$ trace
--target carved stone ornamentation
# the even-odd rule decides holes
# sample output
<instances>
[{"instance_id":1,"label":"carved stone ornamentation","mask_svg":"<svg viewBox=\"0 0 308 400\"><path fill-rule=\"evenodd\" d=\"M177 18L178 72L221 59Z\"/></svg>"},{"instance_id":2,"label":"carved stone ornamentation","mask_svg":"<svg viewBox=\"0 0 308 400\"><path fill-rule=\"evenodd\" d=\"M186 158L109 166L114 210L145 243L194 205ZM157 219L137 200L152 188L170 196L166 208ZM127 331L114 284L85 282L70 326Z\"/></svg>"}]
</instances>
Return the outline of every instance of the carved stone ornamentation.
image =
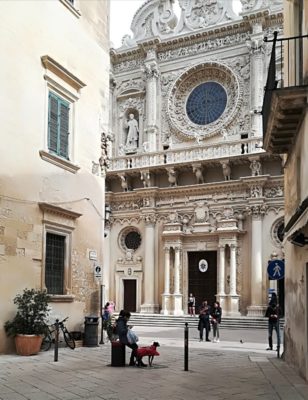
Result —
<instances>
[{"instance_id":1,"label":"carved stone ornamentation","mask_svg":"<svg viewBox=\"0 0 308 400\"><path fill-rule=\"evenodd\" d=\"M172 131L182 139L187 140L198 137L203 138L212 136L219 133L222 128L226 128L233 120L241 105L242 99L243 88L235 75L227 65L213 61L200 64L188 69L175 81L170 90L168 96L168 107L167 112ZM228 100L225 108L221 116L212 122L204 125L200 125L192 122L188 116L186 110L187 97L197 85L209 82L215 81L225 90Z\"/></svg>"},{"instance_id":2,"label":"carved stone ornamentation","mask_svg":"<svg viewBox=\"0 0 308 400\"><path fill-rule=\"evenodd\" d=\"M260 161L259 161L256 159L252 159L251 162L250 167L252 176L259 176L261 173L261 165Z\"/></svg>"},{"instance_id":3,"label":"carved stone ornamentation","mask_svg":"<svg viewBox=\"0 0 308 400\"><path fill-rule=\"evenodd\" d=\"M146 189L146 187L150 187L151 185L151 176L149 170L145 171L141 171L140 173L140 177L143 183L143 185Z\"/></svg>"},{"instance_id":4,"label":"carved stone ornamentation","mask_svg":"<svg viewBox=\"0 0 308 400\"><path fill-rule=\"evenodd\" d=\"M195 222L207 222L209 219L209 208L206 206L204 202L199 202L195 208L194 212L195 218Z\"/></svg>"},{"instance_id":5,"label":"carved stone ornamentation","mask_svg":"<svg viewBox=\"0 0 308 400\"><path fill-rule=\"evenodd\" d=\"M225 22L232 20L237 19L237 15L233 13L232 6L232 2L223 2L219 0L205 0L201 1L197 0L179 0L180 5L182 13L179 25L177 29L179 33L196 30L220 23Z\"/></svg>"},{"instance_id":6,"label":"carved stone ornamentation","mask_svg":"<svg viewBox=\"0 0 308 400\"><path fill-rule=\"evenodd\" d=\"M221 162L223 174L225 181L231 180L231 169L230 165L228 161L223 161Z\"/></svg>"},{"instance_id":7,"label":"carved stone ornamentation","mask_svg":"<svg viewBox=\"0 0 308 400\"><path fill-rule=\"evenodd\" d=\"M167 169L168 177L168 181L170 185L168 186L177 186L177 173L174 168L169 168Z\"/></svg>"},{"instance_id":8,"label":"carved stone ornamentation","mask_svg":"<svg viewBox=\"0 0 308 400\"><path fill-rule=\"evenodd\" d=\"M192 166L193 170L194 175L195 173L196 179L196 183L199 184L203 184L204 182L203 174L202 169L202 168L201 164L197 164Z\"/></svg>"}]
</instances>

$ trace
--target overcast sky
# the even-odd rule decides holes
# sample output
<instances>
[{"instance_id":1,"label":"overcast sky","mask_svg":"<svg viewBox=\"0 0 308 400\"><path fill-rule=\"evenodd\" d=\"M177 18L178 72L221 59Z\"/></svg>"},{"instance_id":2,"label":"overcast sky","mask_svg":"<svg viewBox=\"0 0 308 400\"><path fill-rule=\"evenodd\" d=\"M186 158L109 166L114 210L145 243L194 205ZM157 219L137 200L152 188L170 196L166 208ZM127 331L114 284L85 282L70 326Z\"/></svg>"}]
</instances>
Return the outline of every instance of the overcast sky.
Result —
<instances>
[{"instance_id":1,"label":"overcast sky","mask_svg":"<svg viewBox=\"0 0 308 400\"><path fill-rule=\"evenodd\" d=\"M113 45L112 47L117 48L121 46L123 36L126 34L132 35L132 32L130 31L130 27L132 19L135 13L138 9L146 0L110 0L111 12L110 38ZM235 12L239 13L240 0L226 0L229 1L234 1ZM174 12L177 12L176 8Z\"/></svg>"}]
</instances>

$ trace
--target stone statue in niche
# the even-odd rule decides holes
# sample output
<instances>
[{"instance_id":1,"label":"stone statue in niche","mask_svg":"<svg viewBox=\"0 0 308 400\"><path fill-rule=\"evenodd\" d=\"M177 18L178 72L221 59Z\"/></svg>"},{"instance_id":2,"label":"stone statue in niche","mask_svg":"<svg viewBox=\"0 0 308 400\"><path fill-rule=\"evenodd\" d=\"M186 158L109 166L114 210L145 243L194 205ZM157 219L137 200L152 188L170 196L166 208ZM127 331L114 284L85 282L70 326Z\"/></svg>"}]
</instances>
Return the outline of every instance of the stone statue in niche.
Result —
<instances>
[{"instance_id":1,"label":"stone statue in niche","mask_svg":"<svg viewBox=\"0 0 308 400\"><path fill-rule=\"evenodd\" d=\"M193 171L196 177L197 184L203 184L204 182L203 174L202 171L202 167L199 165L194 165L193 167Z\"/></svg>"},{"instance_id":2,"label":"stone statue in niche","mask_svg":"<svg viewBox=\"0 0 308 400\"><path fill-rule=\"evenodd\" d=\"M171 184L168 186L177 186L177 174L175 170L173 169L175 168L171 168L167 170L168 174L168 182Z\"/></svg>"},{"instance_id":3,"label":"stone statue in niche","mask_svg":"<svg viewBox=\"0 0 308 400\"><path fill-rule=\"evenodd\" d=\"M252 160L250 165L251 173L252 171L252 176L259 176L261 173L261 164L260 162L256 160Z\"/></svg>"},{"instance_id":4,"label":"stone statue in niche","mask_svg":"<svg viewBox=\"0 0 308 400\"><path fill-rule=\"evenodd\" d=\"M137 149L138 145L139 133L139 129L138 122L135 118L134 114L130 112L129 117L129 118L125 123L125 128L128 129L126 143L126 150L128 150L132 151Z\"/></svg>"},{"instance_id":5,"label":"stone statue in niche","mask_svg":"<svg viewBox=\"0 0 308 400\"><path fill-rule=\"evenodd\" d=\"M208 221L209 219L209 209L204 202L199 202L194 210L195 222L199 223L203 223Z\"/></svg>"},{"instance_id":6,"label":"stone statue in niche","mask_svg":"<svg viewBox=\"0 0 308 400\"><path fill-rule=\"evenodd\" d=\"M225 181L231 180L231 168L228 162L223 162L221 163L224 177Z\"/></svg>"},{"instance_id":7,"label":"stone statue in niche","mask_svg":"<svg viewBox=\"0 0 308 400\"><path fill-rule=\"evenodd\" d=\"M124 192L125 190L125 192L129 190L128 181L127 176L126 178L125 174L120 174L119 176L121 180L121 186L123 190Z\"/></svg>"},{"instance_id":8,"label":"stone statue in niche","mask_svg":"<svg viewBox=\"0 0 308 400\"><path fill-rule=\"evenodd\" d=\"M140 174L141 176L140 177L142 181L145 188L151 186L151 179L150 172L148 171L141 171Z\"/></svg>"}]
</instances>

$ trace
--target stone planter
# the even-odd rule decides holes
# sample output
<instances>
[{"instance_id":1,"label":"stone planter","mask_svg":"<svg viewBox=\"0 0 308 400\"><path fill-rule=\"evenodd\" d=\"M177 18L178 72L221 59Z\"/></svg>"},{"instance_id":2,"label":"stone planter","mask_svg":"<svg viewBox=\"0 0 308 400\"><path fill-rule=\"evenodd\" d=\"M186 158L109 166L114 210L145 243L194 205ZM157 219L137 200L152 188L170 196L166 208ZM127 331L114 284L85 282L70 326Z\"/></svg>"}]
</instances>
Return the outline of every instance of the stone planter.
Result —
<instances>
[{"instance_id":1,"label":"stone planter","mask_svg":"<svg viewBox=\"0 0 308 400\"><path fill-rule=\"evenodd\" d=\"M16 335L15 337L15 341L16 351L18 355L25 356L33 355L37 354L40 350L41 345L43 338L42 336L34 335Z\"/></svg>"}]
</instances>

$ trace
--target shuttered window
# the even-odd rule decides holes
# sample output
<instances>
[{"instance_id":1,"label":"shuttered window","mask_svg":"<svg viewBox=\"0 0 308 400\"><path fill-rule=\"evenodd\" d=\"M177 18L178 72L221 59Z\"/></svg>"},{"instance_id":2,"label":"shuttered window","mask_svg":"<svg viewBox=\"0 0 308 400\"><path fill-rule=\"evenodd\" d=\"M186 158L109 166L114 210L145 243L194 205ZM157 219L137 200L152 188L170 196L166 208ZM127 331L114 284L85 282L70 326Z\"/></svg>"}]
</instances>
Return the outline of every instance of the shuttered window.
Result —
<instances>
[{"instance_id":1,"label":"shuttered window","mask_svg":"<svg viewBox=\"0 0 308 400\"><path fill-rule=\"evenodd\" d=\"M48 147L49 151L56 154L61 157L68 159L69 157L68 145L69 131L69 118L70 104L58 96L51 92L49 92L48 122Z\"/></svg>"},{"instance_id":2,"label":"shuttered window","mask_svg":"<svg viewBox=\"0 0 308 400\"><path fill-rule=\"evenodd\" d=\"M64 294L64 273L65 251L65 237L63 236L51 233L46 233L46 247L45 270L45 283L47 290L48 294L56 294L60 295Z\"/></svg>"}]
</instances>

